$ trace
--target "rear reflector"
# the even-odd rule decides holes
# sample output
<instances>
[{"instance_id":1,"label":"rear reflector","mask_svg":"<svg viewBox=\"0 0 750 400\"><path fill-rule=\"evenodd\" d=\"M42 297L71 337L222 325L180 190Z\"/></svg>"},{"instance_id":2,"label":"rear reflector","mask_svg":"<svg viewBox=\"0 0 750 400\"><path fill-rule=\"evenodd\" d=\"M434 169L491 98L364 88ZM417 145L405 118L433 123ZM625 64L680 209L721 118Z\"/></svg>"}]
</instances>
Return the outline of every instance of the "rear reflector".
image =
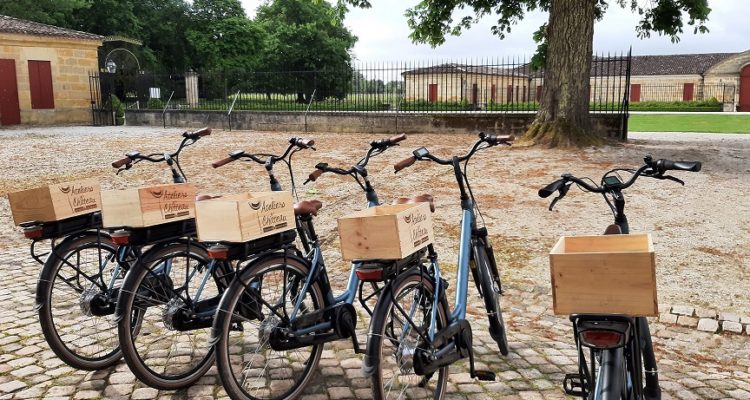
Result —
<instances>
[{"instance_id":1,"label":"rear reflector","mask_svg":"<svg viewBox=\"0 0 750 400\"><path fill-rule=\"evenodd\" d=\"M378 268L376 269L357 269L356 272L357 277L362 281L381 281L383 278L383 268Z\"/></svg>"},{"instance_id":2,"label":"rear reflector","mask_svg":"<svg viewBox=\"0 0 750 400\"><path fill-rule=\"evenodd\" d=\"M207 249L208 256L213 259L220 260L226 260L228 256L228 247L221 245L216 245L211 247Z\"/></svg>"},{"instance_id":3,"label":"rear reflector","mask_svg":"<svg viewBox=\"0 0 750 400\"><path fill-rule=\"evenodd\" d=\"M111 238L114 244L119 245L125 245L129 243L129 240L130 232L125 230L119 230L117 231L116 231L111 234Z\"/></svg>"},{"instance_id":4,"label":"rear reflector","mask_svg":"<svg viewBox=\"0 0 750 400\"><path fill-rule=\"evenodd\" d=\"M587 330L581 332L579 336L583 345L591 348L602 349L609 349L621 347L624 345L624 334L615 331L607 330Z\"/></svg>"},{"instance_id":5,"label":"rear reflector","mask_svg":"<svg viewBox=\"0 0 750 400\"><path fill-rule=\"evenodd\" d=\"M43 227L41 226L35 226L31 227L25 228L23 232L25 237L29 239L36 239L42 237L43 231Z\"/></svg>"}]
</instances>

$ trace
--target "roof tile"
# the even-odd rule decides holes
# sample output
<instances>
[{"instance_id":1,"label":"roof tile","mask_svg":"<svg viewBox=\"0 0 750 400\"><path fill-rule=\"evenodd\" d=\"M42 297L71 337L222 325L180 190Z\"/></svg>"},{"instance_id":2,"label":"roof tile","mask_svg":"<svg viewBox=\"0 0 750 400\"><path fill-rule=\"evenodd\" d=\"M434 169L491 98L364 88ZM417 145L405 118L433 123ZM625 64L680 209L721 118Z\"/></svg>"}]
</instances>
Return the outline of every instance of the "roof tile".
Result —
<instances>
[{"instance_id":1,"label":"roof tile","mask_svg":"<svg viewBox=\"0 0 750 400\"><path fill-rule=\"evenodd\" d=\"M24 20L2 15L0 15L0 32L33 35L58 37L87 40L102 40L103 36L94 34L55 26Z\"/></svg>"}]
</instances>

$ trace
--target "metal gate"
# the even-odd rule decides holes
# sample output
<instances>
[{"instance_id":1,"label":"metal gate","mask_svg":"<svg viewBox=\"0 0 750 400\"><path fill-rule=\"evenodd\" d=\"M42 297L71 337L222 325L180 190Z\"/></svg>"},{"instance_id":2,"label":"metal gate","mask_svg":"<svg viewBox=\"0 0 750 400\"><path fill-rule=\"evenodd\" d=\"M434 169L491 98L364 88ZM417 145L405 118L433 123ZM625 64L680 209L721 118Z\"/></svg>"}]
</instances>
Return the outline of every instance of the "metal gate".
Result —
<instances>
[{"instance_id":1,"label":"metal gate","mask_svg":"<svg viewBox=\"0 0 750 400\"><path fill-rule=\"evenodd\" d=\"M101 72L103 73L90 73L89 78L92 118L92 125L96 126L111 125L115 125L115 119L108 101L113 89L113 74Z\"/></svg>"}]
</instances>

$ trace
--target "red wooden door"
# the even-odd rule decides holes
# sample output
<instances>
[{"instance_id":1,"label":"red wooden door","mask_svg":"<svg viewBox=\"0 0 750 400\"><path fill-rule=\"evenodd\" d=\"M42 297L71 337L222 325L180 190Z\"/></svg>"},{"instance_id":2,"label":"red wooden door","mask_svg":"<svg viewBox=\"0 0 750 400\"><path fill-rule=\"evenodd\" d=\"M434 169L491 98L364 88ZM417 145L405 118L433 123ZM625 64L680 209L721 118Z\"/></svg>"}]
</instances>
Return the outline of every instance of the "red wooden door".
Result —
<instances>
[{"instance_id":1,"label":"red wooden door","mask_svg":"<svg viewBox=\"0 0 750 400\"><path fill-rule=\"evenodd\" d=\"M694 97L694 84L692 83L684 83L683 88L683 101L692 101Z\"/></svg>"},{"instance_id":2,"label":"red wooden door","mask_svg":"<svg viewBox=\"0 0 750 400\"><path fill-rule=\"evenodd\" d=\"M641 98L641 85L639 84L631 84L630 97L630 102L639 102Z\"/></svg>"},{"instance_id":3,"label":"red wooden door","mask_svg":"<svg viewBox=\"0 0 750 400\"><path fill-rule=\"evenodd\" d=\"M513 100L513 86L511 85L507 85L506 96L506 101L507 103L511 103Z\"/></svg>"},{"instance_id":4,"label":"red wooden door","mask_svg":"<svg viewBox=\"0 0 750 400\"><path fill-rule=\"evenodd\" d=\"M490 98L492 103L496 102L496 86L497 85L493 84L491 86L491 96Z\"/></svg>"},{"instance_id":5,"label":"red wooden door","mask_svg":"<svg viewBox=\"0 0 750 400\"><path fill-rule=\"evenodd\" d=\"M739 106L739 111L750 112L750 65L747 65L741 70L740 77Z\"/></svg>"},{"instance_id":6,"label":"red wooden door","mask_svg":"<svg viewBox=\"0 0 750 400\"><path fill-rule=\"evenodd\" d=\"M540 102L542 97L542 86L540 85L539 84L536 88L536 96L535 101Z\"/></svg>"},{"instance_id":7,"label":"red wooden door","mask_svg":"<svg viewBox=\"0 0 750 400\"><path fill-rule=\"evenodd\" d=\"M472 87L471 100L471 104L476 106L478 102L478 86L477 84L473 84Z\"/></svg>"},{"instance_id":8,"label":"red wooden door","mask_svg":"<svg viewBox=\"0 0 750 400\"><path fill-rule=\"evenodd\" d=\"M428 102L433 103L437 102L438 94L438 85L436 84L428 84Z\"/></svg>"},{"instance_id":9,"label":"red wooden door","mask_svg":"<svg viewBox=\"0 0 750 400\"><path fill-rule=\"evenodd\" d=\"M20 124L21 120L16 77L15 61L8 59L0 59L0 125L13 125Z\"/></svg>"}]
</instances>

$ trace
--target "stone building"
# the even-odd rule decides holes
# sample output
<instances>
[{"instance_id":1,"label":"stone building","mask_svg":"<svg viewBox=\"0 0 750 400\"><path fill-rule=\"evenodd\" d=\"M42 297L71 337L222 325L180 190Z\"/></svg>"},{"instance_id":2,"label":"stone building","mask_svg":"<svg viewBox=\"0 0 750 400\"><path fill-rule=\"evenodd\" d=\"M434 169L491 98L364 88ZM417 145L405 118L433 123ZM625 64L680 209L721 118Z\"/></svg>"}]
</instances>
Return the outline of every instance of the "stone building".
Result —
<instances>
[{"instance_id":1,"label":"stone building","mask_svg":"<svg viewBox=\"0 0 750 400\"><path fill-rule=\"evenodd\" d=\"M102 45L103 37L88 33L43 24L0 15L0 125L31 124L57 124L91 122L91 96L89 90L89 72L98 70L98 58L97 49Z\"/></svg>"},{"instance_id":2,"label":"stone building","mask_svg":"<svg viewBox=\"0 0 750 400\"><path fill-rule=\"evenodd\" d=\"M404 101L426 101L430 103L443 102L463 102L476 105L492 103L526 102L532 101L529 83L529 76L519 69L510 69L487 66L475 66L463 64L448 63L427 67L419 68L403 72L405 91Z\"/></svg>"},{"instance_id":3,"label":"stone building","mask_svg":"<svg viewBox=\"0 0 750 400\"><path fill-rule=\"evenodd\" d=\"M683 101L716 99L721 102L736 104L740 111L750 111L750 50L739 53L719 53L637 56L632 57L630 96L630 102L647 101Z\"/></svg>"}]
</instances>

